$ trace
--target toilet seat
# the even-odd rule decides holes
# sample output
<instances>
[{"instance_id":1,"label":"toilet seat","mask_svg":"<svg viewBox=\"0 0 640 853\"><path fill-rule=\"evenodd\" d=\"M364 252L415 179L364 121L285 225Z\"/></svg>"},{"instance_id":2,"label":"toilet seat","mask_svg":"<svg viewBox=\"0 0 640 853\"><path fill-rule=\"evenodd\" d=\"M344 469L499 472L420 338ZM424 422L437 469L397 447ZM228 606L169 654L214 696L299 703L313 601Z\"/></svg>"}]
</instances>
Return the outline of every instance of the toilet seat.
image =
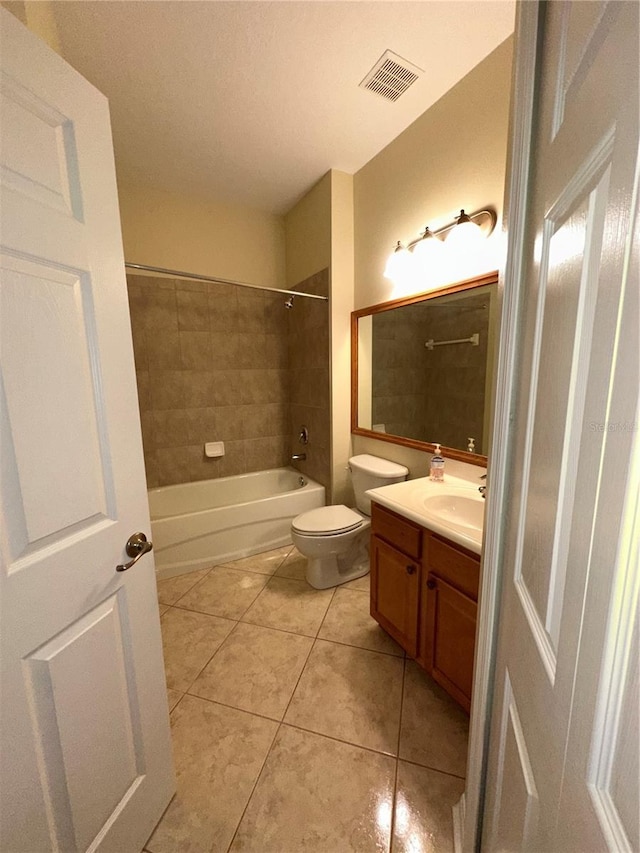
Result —
<instances>
[{"instance_id":1,"label":"toilet seat","mask_svg":"<svg viewBox=\"0 0 640 853\"><path fill-rule=\"evenodd\" d=\"M292 530L304 536L331 536L353 531L362 526L364 519L359 513L343 505L336 505L323 507L306 512L295 518L292 524Z\"/></svg>"}]
</instances>

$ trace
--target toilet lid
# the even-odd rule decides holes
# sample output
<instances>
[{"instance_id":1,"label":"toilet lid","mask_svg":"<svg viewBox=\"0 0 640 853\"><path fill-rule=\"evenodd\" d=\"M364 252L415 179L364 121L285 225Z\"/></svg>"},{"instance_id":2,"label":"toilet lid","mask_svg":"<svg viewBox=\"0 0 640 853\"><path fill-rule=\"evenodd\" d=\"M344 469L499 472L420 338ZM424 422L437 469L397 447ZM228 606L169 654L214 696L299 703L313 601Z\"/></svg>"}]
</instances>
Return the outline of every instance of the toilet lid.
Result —
<instances>
[{"instance_id":1,"label":"toilet lid","mask_svg":"<svg viewBox=\"0 0 640 853\"><path fill-rule=\"evenodd\" d=\"M309 535L327 535L348 532L361 526L363 522L363 517L353 510L343 505L323 507L306 512L294 519L291 527L297 532Z\"/></svg>"}]
</instances>

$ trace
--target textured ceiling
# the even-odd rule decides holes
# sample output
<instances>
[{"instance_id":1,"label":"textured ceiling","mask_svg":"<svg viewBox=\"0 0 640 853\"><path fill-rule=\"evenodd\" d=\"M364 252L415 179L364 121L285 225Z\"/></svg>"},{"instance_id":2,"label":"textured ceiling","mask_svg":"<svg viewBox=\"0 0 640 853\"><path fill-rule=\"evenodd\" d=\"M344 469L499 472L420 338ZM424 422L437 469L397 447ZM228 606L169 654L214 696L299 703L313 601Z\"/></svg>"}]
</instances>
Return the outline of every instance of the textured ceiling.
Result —
<instances>
[{"instance_id":1,"label":"textured ceiling","mask_svg":"<svg viewBox=\"0 0 640 853\"><path fill-rule=\"evenodd\" d=\"M329 168L355 173L504 40L513 31L514 3L509 0L394 2L246 1L94 2L56 2L55 11L64 57L109 98L118 171L124 180L246 205L278 213L286 212ZM359 87L359 83L387 48L426 71L395 104Z\"/></svg>"}]
</instances>

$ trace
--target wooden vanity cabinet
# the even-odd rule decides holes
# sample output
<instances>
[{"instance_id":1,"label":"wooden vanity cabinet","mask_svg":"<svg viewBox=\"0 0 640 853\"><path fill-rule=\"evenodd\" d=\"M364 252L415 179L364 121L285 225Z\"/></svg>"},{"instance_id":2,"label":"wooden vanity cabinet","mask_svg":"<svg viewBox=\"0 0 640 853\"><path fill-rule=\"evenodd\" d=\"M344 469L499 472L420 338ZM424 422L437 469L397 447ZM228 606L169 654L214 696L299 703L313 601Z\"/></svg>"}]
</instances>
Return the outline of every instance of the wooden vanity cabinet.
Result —
<instances>
[{"instance_id":1,"label":"wooden vanity cabinet","mask_svg":"<svg viewBox=\"0 0 640 853\"><path fill-rule=\"evenodd\" d=\"M371 576L371 615L413 658L418 655L418 619L421 576L421 553L422 537L420 528L372 503L372 534L370 552Z\"/></svg>"},{"instance_id":2,"label":"wooden vanity cabinet","mask_svg":"<svg viewBox=\"0 0 640 853\"><path fill-rule=\"evenodd\" d=\"M374 503L372 509L371 566L371 615L465 710L469 711L472 690L480 558L474 554Z\"/></svg>"}]
</instances>

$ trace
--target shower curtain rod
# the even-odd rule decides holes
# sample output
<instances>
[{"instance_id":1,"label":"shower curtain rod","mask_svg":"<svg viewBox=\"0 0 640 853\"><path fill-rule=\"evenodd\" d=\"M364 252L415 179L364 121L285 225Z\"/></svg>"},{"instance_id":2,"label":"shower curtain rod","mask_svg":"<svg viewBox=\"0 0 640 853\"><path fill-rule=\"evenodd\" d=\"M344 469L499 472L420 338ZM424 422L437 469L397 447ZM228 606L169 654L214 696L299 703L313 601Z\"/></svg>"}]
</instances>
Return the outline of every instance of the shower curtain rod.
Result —
<instances>
[{"instance_id":1,"label":"shower curtain rod","mask_svg":"<svg viewBox=\"0 0 640 853\"><path fill-rule=\"evenodd\" d=\"M152 266L148 265L125 262L124 266L128 269L159 273L181 278L227 285L231 285L289 295L305 297L324 301L328 301L328 297L299 291L286 290L216 277L212 277L181 271Z\"/></svg>"}]
</instances>

